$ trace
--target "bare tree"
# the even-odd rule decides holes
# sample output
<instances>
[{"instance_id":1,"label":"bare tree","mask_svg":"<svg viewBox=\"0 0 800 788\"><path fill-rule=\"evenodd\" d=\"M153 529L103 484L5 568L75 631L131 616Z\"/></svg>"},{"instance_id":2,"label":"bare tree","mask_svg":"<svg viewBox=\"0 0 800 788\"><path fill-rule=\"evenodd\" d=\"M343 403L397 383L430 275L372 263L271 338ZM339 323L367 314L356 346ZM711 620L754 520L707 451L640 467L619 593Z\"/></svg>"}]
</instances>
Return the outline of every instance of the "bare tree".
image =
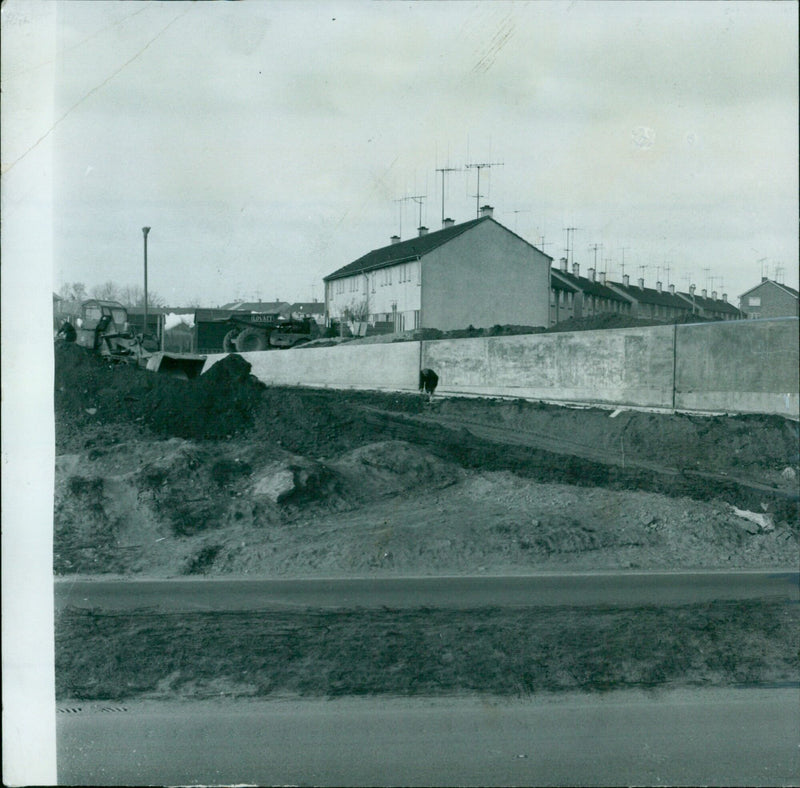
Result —
<instances>
[{"instance_id":1,"label":"bare tree","mask_svg":"<svg viewBox=\"0 0 800 788\"><path fill-rule=\"evenodd\" d=\"M86 286L81 282L75 282L71 283L67 282L62 284L58 292L61 297L68 301L75 301L80 302L86 300L88 296Z\"/></svg>"},{"instance_id":2,"label":"bare tree","mask_svg":"<svg viewBox=\"0 0 800 788\"><path fill-rule=\"evenodd\" d=\"M119 295L123 304L129 307L143 306L144 300L144 293L143 288L139 285L126 285L120 289ZM148 292L148 304L154 304L154 297L157 298L156 294Z\"/></svg>"},{"instance_id":3,"label":"bare tree","mask_svg":"<svg viewBox=\"0 0 800 788\"><path fill-rule=\"evenodd\" d=\"M118 301L120 298L120 294L119 287L114 282L109 280L103 284L92 288L91 293L94 298L101 300Z\"/></svg>"},{"instance_id":4,"label":"bare tree","mask_svg":"<svg viewBox=\"0 0 800 788\"><path fill-rule=\"evenodd\" d=\"M359 302L355 301L351 302L343 311L343 316L345 320L353 322L365 322L368 318L369 310L367 301L364 300Z\"/></svg>"}]
</instances>

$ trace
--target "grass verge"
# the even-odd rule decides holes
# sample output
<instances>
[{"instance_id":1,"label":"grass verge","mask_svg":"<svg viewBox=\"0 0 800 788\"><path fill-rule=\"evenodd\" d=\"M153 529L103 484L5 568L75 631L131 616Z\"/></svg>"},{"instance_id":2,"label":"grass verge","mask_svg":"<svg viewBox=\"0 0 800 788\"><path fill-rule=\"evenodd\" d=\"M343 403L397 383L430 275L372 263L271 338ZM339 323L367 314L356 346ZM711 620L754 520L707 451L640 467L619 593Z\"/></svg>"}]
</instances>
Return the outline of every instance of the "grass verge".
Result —
<instances>
[{"instance_id":1,"label":"grass verge","mask_svg":"<svg viewBox=\"0 0 800 788\"><path fill-rule=\"evenodd\" d=\"M766 601L719 601L673 607L515 608L376 610L367 609L174 613L148 611L104 612L68 608L59 616L56 627L56 690L58 699L199 698L213 696L285 696L329 697L352 695L432 696L474 692L517 697L538 692L601 691L631 687L717 686L798 681L798 606Z\"/></svg>"}]
</instances>

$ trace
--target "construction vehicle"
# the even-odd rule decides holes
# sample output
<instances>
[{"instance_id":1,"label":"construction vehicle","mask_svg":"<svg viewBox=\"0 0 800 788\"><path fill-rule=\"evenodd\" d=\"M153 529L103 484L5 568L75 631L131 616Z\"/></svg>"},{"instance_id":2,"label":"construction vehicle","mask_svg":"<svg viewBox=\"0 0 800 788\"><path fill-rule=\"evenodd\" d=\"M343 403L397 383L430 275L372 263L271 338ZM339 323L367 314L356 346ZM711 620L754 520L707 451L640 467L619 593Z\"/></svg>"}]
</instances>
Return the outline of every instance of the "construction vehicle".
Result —
<instances>
[{"instance_id":1,"label":"construction vehicle","mask_svg":"<svg viewBox=\"0 0 800 788\"><path fill-rule=\"evenodd\" d=\"M248 352L292 348L320 337L320 330L317 324L312 318L292 319L282 319L278 313L252 313L246 315L227 318L225 322L232 326L223 339L223 350L228 353L237 352L241 353Z\"/></svg>"},{"instance_id":2,"label":"construction vehicle","mask_svg":"<svg viewBox=\"0 0 800 788\"><path fill-rule=\"evenodd\" d=\"M81 314L75 333L75 343L89 349L111 362L131 364L153 371L185 378L195 378L202 372L207 357L197 355L168 353L158 350L157 342L149 337L135 334L130 328L126 308L118 302L92 299L81 303Z\"/></svg>"}]
</instances>

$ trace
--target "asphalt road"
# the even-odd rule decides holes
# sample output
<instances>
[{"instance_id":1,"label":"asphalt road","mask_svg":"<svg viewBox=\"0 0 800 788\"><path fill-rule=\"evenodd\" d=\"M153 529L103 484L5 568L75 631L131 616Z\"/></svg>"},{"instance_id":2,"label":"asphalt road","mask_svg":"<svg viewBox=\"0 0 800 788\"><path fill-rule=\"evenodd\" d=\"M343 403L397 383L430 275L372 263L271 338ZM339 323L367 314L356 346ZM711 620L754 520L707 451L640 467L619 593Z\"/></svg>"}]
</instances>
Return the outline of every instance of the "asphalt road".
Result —
<instances>
[{"instance_id":1,"label":"asphalt road","mask_svg":"<svg viewBox=\"0 0 800 788\"><path fill-rule=\"evenodd\" d=\"M147 607L163 610L249 610L300 607L381 607L404 608L420 606L471 608L484 606L625 605L657 604L674 605L714 600L768 598L800 602L800 572L778 572L737 571L733 572L677 572L559 574L495 577L447 577L275 580L218 578L130 580L58 579L55 584L56 610L69 605L83 608L124 609Z\"/></svg>"},{"instance_id":2,"label":"asphalt road","mask_svg":"<svg viewBox=\"0 0 800 788\"><path fill-rule=\"evenodd\" d=\"M332 701L151 702L61 709L58 715L58 775L60 784L140 785L144 784L379 785L797 785L800 780L800 693L797 689L721 690L672 691L649 695L634 692L511 701L485 699L395 700L344 699Z\"/></svg>"}]
</instances>

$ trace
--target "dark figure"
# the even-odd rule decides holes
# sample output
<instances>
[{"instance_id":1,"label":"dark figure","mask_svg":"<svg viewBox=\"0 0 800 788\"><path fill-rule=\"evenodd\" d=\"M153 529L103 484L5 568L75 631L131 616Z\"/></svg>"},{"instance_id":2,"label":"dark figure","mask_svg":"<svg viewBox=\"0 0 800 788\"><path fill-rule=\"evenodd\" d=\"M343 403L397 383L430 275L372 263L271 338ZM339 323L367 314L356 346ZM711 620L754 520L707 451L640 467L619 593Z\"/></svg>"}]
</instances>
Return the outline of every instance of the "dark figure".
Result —
<instances>
[{"instance_id":1,"label":"dark figure","mask_svg":"<svg viewBox=\"0 0 800 788\"><path fill-rule=\"evenodd\" d=\"M432 401L434 393L438 383L438 375L431 369L425 368L420 371L419 386L419 390L428 394L429 401Z\"/></svg>"},{"instance_id":2,"label":"dark figure","mask_svg":"<svg viewBox=\"0 0 800 788\"><path fill-rule=\"evenodd\" d=\"M67 342L75 342L77 338L77 332L73 325L66 319L62 324L57 333L57 337Z\"/></svg>"}]
</instances>

